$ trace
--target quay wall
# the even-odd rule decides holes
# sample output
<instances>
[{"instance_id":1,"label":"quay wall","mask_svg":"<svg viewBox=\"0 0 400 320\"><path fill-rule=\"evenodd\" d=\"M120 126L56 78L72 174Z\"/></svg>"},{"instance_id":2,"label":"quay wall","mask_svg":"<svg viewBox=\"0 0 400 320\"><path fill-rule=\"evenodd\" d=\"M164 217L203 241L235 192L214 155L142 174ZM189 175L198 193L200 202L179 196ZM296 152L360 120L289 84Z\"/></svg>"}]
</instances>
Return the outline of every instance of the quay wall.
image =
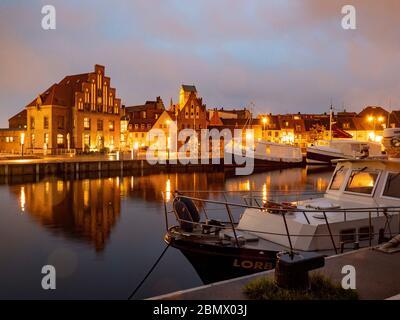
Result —
<instances>
[{"instance_id":1,"label":"quay wall","mask_svg":"<svg viewBox=\"0 0 400 320\"><path fill-rule=\"evenodd\" d=\"M223 164L190 164L184 165L173 163L157 164L153 165L144 160L100 160L78 161L36 161L18 162L0 163L0 177L6 177L30 175L41 175L78 174L94 172L116 172L127 173L140 170L148 169L164 171L167 170L178 170L176 171L200 168L205 171L212 171L219 170L224 167Z\"/></svg>"}]
</instances>

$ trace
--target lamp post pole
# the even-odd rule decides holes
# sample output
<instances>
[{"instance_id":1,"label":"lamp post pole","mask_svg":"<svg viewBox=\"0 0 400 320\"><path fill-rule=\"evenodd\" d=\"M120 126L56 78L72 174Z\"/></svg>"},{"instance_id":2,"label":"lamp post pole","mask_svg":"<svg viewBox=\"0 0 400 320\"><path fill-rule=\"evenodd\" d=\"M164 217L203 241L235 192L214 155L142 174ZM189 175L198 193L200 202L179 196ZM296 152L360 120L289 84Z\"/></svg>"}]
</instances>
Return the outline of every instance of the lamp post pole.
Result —
<instances>
[{"instance_id":1,"label":"lamp post pole","mask_svg":"<svg viewBox=\"0 0 400 320\"><path fill-rule=\"evenodd\" d=\"M21 150L21 157L25 156L24 155L24 144L25 134L23 133L22 132L20 136Z\"/></svg>"},{"instance_id":2,"label":"lamp post pole","mask_svg":"<svg viewBox=\"0 0 400 320\"><path fill-rule=\"evenodd\" d=\"M167 138L166 142L167 152L167 159L169 163L170 155L170 143L169 138L170 140L169 136L170 120L168 120L170 119L166 120L167 128Z\"/></svg>"}]
</instances>

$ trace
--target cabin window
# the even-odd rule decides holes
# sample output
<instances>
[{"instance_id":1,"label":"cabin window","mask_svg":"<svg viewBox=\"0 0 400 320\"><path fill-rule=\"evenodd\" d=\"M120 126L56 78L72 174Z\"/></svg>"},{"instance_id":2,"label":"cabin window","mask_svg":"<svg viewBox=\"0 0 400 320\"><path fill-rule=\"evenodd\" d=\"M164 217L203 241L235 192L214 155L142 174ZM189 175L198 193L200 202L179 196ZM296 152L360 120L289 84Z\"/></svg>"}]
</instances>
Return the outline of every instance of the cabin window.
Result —
<instances>
[{"instance_id":1,"label":"cabin window","mask_svg":"<svg viewBox=\"0 0 400 320\"><path fill-rule=\"evenodd\" d=\"M374 189L376 182L378 178L378 173L376 172L366 172L361 170L359 171L353 171L349 179L345 190L349 192L359 193L362 194L371 195Z\"/></svg>"},{"instance_id":2,"label":"cabin window","mask_svg":"<svg viewBox=\"0 0 400 320\"><path fill-rule=\"evenodd\" d=\"M338 169L334 175L332 182L330 186L330 190L340 190L341 187L343 183L345 177L347 173L348 169L344 169L343 167L339 169Z\"/></svg>"},{"instance_id":3,"label":"cabin window","mask_svg":"<svg viewBox=\"0 0 400 320\"><path fill-rule=\"evenodd\" d=\"M368 240L370 236L369 227L370 226L365 226L367 227L360 227L359 230L359 241ZM373 239L374 238L373 233L374 233L373 228L373 226L371 226L371 239Z\"/></svg>"},{"instance_id":4,"label":"cabin window","mask_svg":"<svg viewBox=\"0 0 400 320\"><path fill-rule=\"evenodd\" d=\"M342 230L340 232L340 242L348 243L351 242L355 242L356 229L352 228L354 229L350 229Z\"/></svg>"},{"instance_id":5,"label":"cabin window","mask_svg":"<svg viewBox=\"0 0 400 320\"><path fill-rule=\"evenodd\" d=\"M387 178L385 187L383 192L383 196L396 198L400 198L400 173L389 173Z\"/></svg>"}]
</instances>

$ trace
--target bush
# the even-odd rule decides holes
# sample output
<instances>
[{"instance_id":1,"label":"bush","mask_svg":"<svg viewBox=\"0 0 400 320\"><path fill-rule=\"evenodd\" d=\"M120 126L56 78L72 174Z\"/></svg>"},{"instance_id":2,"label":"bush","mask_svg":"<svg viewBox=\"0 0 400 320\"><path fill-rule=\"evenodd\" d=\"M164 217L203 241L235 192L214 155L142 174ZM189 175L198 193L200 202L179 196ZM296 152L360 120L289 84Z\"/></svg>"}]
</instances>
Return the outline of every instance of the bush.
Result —
<instances>
[{"instance_id":1,"label":"bush","mask_svg":"<svg viewBox=\"0 0 400 320\"><path fill-rule=\"evenodd\" d=\"M348 289L343 289L341 285L337 283L333 283L330 279L319 273L314 273L310 275L310 290L305 291L299 290L292 290L280 288L275 283L274 279L263 277L249 282L244 288L244 293L249 299L256 300L358 300L358 295L356 290Z\"/></svg>"}]
</instances>

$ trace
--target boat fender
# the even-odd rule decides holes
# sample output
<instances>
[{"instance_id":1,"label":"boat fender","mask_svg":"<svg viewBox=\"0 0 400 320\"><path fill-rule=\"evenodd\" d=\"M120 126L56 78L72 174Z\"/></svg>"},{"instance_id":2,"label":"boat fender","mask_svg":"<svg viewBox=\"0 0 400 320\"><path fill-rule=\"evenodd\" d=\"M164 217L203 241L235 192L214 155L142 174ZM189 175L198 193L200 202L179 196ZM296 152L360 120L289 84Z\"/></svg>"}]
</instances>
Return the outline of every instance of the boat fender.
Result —
<instances>
[{"instance_id":1,"label":"boat fender","mask_svg":"<svg viewBox=\"0 0 400 320\"><path fill-rule=\"evenodd\" d=\"M185 204L188 210L191 217L191 220L194 222L199 222L200 220L200 215L196 206L192 200L188 198L180 197L179 200Z\"/></svg>"},{"instance_id":2,"label":"boat fender","mask_svg":"<svg viewBox=\"0 0 400 320\"><path fill-rule=\"evenodd\" d=\"M193 230L193 224L189 222L185 222L188 221L193 221L193 220L187 207L186 204L181 201L181 199L177 198L176 198L173 203L173 207L179 222L182 229L183 230L187 232L192 232ZM183 220L185 221L180 221Z\"/></svg>"}]
</instances>

